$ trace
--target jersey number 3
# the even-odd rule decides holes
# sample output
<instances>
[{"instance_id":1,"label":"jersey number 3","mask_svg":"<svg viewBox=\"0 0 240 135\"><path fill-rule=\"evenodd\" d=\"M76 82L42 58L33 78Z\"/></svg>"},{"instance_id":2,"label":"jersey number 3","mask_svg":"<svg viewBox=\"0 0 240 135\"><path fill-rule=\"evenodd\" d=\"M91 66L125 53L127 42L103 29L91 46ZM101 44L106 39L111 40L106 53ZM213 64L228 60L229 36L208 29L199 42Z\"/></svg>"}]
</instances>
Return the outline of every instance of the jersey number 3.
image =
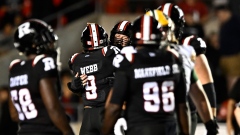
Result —
<instances>
[{"instance_id":1,"label":"jersey number 3","mask_svg":"<svg viewBox=\"0 0 240 135\"><path fill-rule=\"evenodd\" d=\"M164 81L161 85L160 90L157 82L145 82L143 85L143 97L145 101L144 102L144 107L145 111L150 112L157 112L160 110L160 106L162 106L164 112L170 112L174 110L175 106L175 100L173 91L174 89L174 82L172 81Z\"/></svg>"}]
</instances>

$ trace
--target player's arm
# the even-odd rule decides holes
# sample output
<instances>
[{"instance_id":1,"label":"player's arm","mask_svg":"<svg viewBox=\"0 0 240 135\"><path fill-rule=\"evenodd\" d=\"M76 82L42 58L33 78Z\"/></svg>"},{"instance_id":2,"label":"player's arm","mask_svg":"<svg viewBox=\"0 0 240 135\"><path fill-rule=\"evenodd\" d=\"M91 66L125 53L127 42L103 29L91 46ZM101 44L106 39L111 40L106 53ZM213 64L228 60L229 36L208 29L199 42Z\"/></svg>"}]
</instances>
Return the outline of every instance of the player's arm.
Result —
<instances>
[{"instance_id":1,"label":"player's arm","mask_svg":"<svg viewBox=\"0 0 240 135\"><path fill-rule=\"evenodd\" d=\"M43 100L43 102L52 121L57 128L65 135L72 135L74 134L69 124L69 122L63 108L62 107L59 100L58 101L58 96L56 88L58 86L55 86L57 79L55 78L51 78L45 77L40 80L40 93Z\"/></svg>"},{"instance_id":2,"label":"player's arm","mask_svg":"<svg viewBox=\"0 0 240 135\"><path fill-rule=\"evenodd\" d=\"M235 84L232 90L229 94L229 99L227 105L227 111L226 122L228 135L230 135L233 129L232 120L234 114L234 110L235 108L236 102L240 101L240 90L239 92L240 86L240 79L238 79L238 80Z\"/></svg>"},{"instance_id":3,"label":"player's arm","mask_svg":"<svg viewBox=\"0 0 240 135\"><path fill-rule=\"evenodd\" d=\"M71 82L68 82L67 85L70 91L71 91L75 94L79 96L82 96L80 95L84 92L86 83L87 81L87 75L83 75L85 74L79 75L80 74L76 71L74 71L74 61L77 57L80 54L78 53L75 54L69 58L68 64L69 68L74 75L74 76Z\"/></svg>"},{"instance_id":4,"label":"player's arm","mask_svg":"<svg viewBox=\"0 0 240 135\"><path fill-rule=\"evenodd\" d=\"M177 118L179 125L180 133L184 135L189 135L190 133L190 127L189 118L188 114L189 116L186 100L186 84L185 84L186 82L184 76L184 72L180 73L181 77L180 75L180 81L176 87L175 93L176 101L175 99L176 106Z\"/></svg>"},{"instance_id":5,"label":"player's arm","mask_svg":"<svg viewBox=\"0 0 240 135\"><path fill-rule=\"evenodd\" d=\"M128 81L126 73L122 71L117 71L116 73L115 80L112 92L112 95L111 95L109 104L107 105L106 106L103 123L102 132L104 135L108 135L109 133L113 132L113 128L117 120L120 116L122 110L122 106L124 101L127 88L127 83Z\"/></svg>"},{"instance_id":6,"label":"player's arm","mask_svg":"<svg viewBox=\"0 0 240 135\"><path fill-rule=\"evenodd\" d=\"M216 118L216 97L215 88L213 82L212 74L206 57L204 54L201 54L196 57L195 68L195 70L203 86L204 90L205 91L211 105L213 114Z\"/></svg>"},{"instance_id":7,"label":"player's arm","mask_svg":"<svg viewBox=\"0 0 240 135\"><path fill-rule=\"evenodd\" d=\"M11 119L16 122L20 122L19 121L18 113L11 99L10 92L9 95L8 101L9 105L9 108Z\"/></svg>"},{"instance_id":8,"label":"player's arm","mask_svg":"<svg viewBox=\"0 0 240 135\"><path fill-rule=\"evenodd\" d=\"M235 111L234 109L234 114L236 118L236 120L238 124L239 128L240 126L240 101L236 106Z\"/></svg>"},{"instance_id":9,"label":"player's arm","mask_svg":"<svg viewBox=\"0 0 240 135\"><path fill-rule=\"evenodd\" d=\"M200 81L198 79L196 74L194 70L193 70L191 74L191 84L189 94L198 111L199 114L203 122L206 123L208 121L213 119L211 108L208 100L204 91L203 92L203 88Z\"/></svg>"}]
</instances>

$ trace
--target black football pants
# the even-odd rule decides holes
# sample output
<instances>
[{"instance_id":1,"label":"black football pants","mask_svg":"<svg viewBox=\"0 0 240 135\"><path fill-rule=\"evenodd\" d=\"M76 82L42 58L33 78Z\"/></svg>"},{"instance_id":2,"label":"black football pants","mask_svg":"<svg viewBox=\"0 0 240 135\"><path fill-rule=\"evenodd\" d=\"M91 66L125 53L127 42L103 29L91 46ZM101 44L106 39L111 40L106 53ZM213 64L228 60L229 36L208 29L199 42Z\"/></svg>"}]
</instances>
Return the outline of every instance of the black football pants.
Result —
<instances>
[{"instance_id":1,"label":"black football pants","mask_svg":"<svg viewBox=\"0 0 240 135\"><path fill-rule=\"evenodd\" d=\"M83 114L83 118L81 127L79 135L101 135L101 128L103 117L104 106L100 107L86 108L84 108Z\"/></svg>"},{"instance_id":2,"label":"black football pants","mask_svg":"<svg viewBox=\"0 0 240 135\"><path fill-rule=\"evenodd\" d=\"M177 131L176 128L177 127L175 122L165 122L167 123L163 123L154 125L147 125L139 126L128 129L128 132L127 130L126 135L174 135L178 134L175 132Z\"/></svg>"}]
</instances>

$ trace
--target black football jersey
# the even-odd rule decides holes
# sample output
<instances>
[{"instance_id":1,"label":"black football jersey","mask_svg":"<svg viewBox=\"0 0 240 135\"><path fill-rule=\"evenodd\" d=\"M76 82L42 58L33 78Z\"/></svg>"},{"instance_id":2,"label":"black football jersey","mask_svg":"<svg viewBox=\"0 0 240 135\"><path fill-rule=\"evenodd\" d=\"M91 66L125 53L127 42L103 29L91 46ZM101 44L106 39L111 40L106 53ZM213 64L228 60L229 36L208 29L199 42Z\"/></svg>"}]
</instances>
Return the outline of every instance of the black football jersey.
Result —
<instances>
[{"instance_id":1,"label":"black football jersey","mask_svg":"<svg viewBox=\"0 0 240 135\"><path fill-rule=\"evenodd\" d=\"M193 36L189 36L185 38L184 38L181 40L183 45L189 45L193 47L195 51L197 56L201 54L205 54L206 52L206 47L207 47L205 42L202 38L195 36L191 35Z\"/></svg>"},{"instance_id":2,"label":"black football jersey","mask_svg":"<svg viewBox=\"0 0 240 135\"><path fill-rule=\"evenodd\" d=\"M42 99L39 88L39 83L42 78L51 77L58 78L58 83L55 85L58 87L58 91L60 94L60 84L58 72L56 63L54 59L45 55L38 55L32 60L27 60L25 61L17 59L12 61L9 68L9 82L11 98L14 104L14 105L18 112L18 116L20 121L20 128L19 133L27 133L31 132L44 133L60 133L60 131L55 127L50 118L43 102Z\"/></svg>"},{"instance_id":3,"label":"black football jersey","mask_svg":"<svg viewBox=\"0 0 240 135\"><path fill-rule=\"evenodd\" d=\"M167 51L164 49L154 51L146 49L144 49L137 51L128 47L124 47L125 51L121 51L125 54L118 54L114 59L113 64L117 69L115 78L113 94L110 102L121 105L126 100L126 118L129 127L134 126L146 124L155 124L161 122L171 121L175 121L174 116L175 107L177 103L181 103L186 102L186 88L184 76L181 59L179 59L179 55L176 51L172 50Z\"/></svg>"},{"instance_id":4,"label":"black football jersey","mask_svg":"<svg viewBox=\"0 0 240 135\"><path fill-rule=\"evenodd\" d=\"M114 68L112 64L112 61L114 57L118 52L119 54L119 50L117 47L113 46L108 46L101 49L89 52L90 53L77 53L72 56L69 61L69 65L72 70L74 74L75 75L78 71L79 75L86 74L88 77L88 81L86 86L85 87L85 91L82 95L83 99L83 104L86 106L103 106L107 97L108 94L111 87L106 79L107 78L113 78L114 76Z\"/></svg>"}]
</instances>

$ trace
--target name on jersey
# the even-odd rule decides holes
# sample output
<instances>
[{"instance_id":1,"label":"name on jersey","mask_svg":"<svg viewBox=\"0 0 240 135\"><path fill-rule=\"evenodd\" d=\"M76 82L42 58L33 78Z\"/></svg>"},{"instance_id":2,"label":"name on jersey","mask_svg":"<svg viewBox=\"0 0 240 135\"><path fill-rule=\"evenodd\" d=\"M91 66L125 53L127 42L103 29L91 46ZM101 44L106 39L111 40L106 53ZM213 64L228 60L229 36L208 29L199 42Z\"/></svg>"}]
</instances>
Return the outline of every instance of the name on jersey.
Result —
<instances>
[{"instance_id":1,"label":"name on jersey","mask_svg":"<svg viewBox=\"0 0 240 135\"><path fill-rule=\"evenodd\" d=\"M88 66L82 67L80 67L81 74L87 74L91 73L96 72L98 71L98 67L97 64L93 64Z\"/></svg>"},{"instance_id":2,"label":"name on jersey","mask_svg":"<svg viewBox=\"0 0 240 135\"><path fill-rule=\"evenodd\" d=\"M22 75L13 77L10 78L10 87L12 87L26 85L28 84L28 78L27 74Z\"/></svg>"},{"instance_id":3,"label":"name on jersey","mask_svg":"<svg viewBox=\"0 0 240 135\"><path fill-rule=\"evenodd\" d=\"M166 66L150 67L146 68L142 68L134 69L134 73L135 79L147 78L152 77L165 76L170 74L171 72L171 70L169 65L164 65ZM178 65L177 64L173 64L175 65L172 65L172 69L174 70L172 70L173 74L179 73Z\"/></svg>"}]
</instances>

